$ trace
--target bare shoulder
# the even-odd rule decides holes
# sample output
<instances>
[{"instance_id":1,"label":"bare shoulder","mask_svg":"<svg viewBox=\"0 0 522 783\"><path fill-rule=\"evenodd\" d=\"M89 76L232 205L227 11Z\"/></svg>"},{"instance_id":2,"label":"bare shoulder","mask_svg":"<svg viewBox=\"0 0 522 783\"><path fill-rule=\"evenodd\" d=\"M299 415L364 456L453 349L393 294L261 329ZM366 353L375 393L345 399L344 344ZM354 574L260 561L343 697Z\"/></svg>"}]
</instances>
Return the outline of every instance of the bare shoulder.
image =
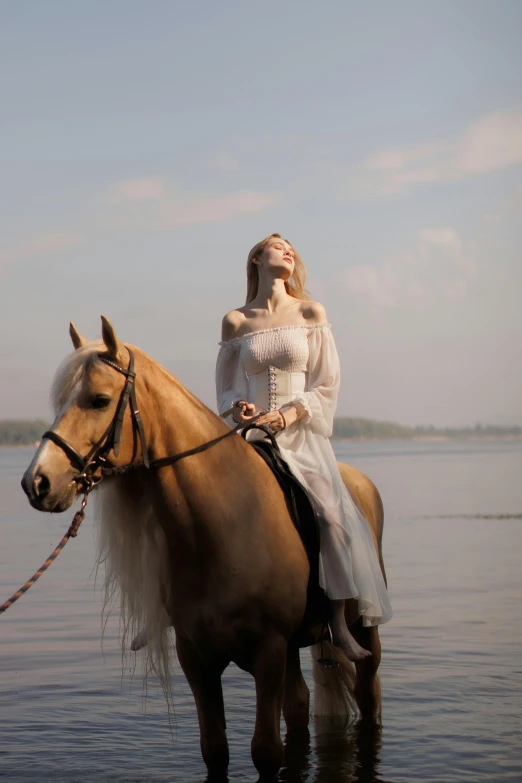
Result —
<instances>
[{"instance_id":1,"label":"bare shoulder","mask_svg":"<svg viewBox=\"0 0 522 783\"><path fill-rule=\"evenodd\" d=\"M231 339L237 335L245 321L245 315L240 308L229 312L223 317L222 324L222 340L226 341Z\"/></svg>"},{"instance_id":2,"label":"bare shoulder","mask_svg":"<svg viewBox=\"0 0 522 783\"><path fill-rule=\"evenodd\" d=\"M302 308L302 313L303 317L308 323L315 324L327 323L327 315L324 306L318 302L310 301L304 301Z\"/></svg>"}]
</instances>

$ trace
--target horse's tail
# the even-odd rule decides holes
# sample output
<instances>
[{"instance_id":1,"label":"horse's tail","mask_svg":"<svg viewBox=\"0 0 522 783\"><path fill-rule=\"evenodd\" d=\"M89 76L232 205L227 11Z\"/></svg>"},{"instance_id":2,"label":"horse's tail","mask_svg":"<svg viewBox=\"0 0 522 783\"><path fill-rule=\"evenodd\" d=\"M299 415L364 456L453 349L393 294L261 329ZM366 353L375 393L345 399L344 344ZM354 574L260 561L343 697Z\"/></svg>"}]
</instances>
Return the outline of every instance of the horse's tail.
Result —
<instances>
[{"instance_id":1,"label":"horse's tail","mask_svg":"<svg viewBox=\"0 0 522 783\"><path fill-rule=\"evenodd\" d=\"M321 644L319 643L311 647L314 685L314 714L319 717L334 716L354 716L359 712L355 698L356 678L355 665L336 647L335 656L340 665L332 669L321 666L317 661L321 656ZM324 651L329 657L331 648L327 642L323 642Z\"/></svg>"}]
</instances>

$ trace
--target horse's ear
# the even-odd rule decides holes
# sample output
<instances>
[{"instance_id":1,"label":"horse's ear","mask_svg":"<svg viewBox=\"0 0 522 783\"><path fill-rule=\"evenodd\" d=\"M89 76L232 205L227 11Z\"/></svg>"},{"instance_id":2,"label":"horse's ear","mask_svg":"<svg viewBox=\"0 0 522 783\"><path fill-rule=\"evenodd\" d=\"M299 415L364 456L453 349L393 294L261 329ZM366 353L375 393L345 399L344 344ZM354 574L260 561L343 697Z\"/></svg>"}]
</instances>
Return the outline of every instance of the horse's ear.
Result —
<instances>
[{"instance_id":1,"label":"horse's ear","mask_svg":"<svg viewBox=\"0 0 522 783\"><path fill-rule=\"evenodd\" d=\"M102 325L102 338L109 353L114 359L118 360L122 355L122 343L120 342L112 325L106 317L102 315L101 317Z\"/></svg>"},{"instance_id":2,"label":"horse's ear","mask_svg":"<svg viewBox=\"0 0 522 783\"><path fill-rule=\"evenodd\" d=\"M81 347L87 344L88 341L79 333L75 326L73 322L70 322L69 332L73 345L76 350Z\"/></svg>"}]
</instances>

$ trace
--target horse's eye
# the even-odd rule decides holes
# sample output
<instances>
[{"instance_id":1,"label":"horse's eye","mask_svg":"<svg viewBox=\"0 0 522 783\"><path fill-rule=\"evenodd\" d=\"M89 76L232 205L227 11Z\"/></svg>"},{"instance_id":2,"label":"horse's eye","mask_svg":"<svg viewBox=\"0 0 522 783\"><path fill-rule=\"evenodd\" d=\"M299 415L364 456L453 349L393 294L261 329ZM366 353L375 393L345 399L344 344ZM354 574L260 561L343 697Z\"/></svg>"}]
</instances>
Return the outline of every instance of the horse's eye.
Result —
<instances>
[{"instance_id":1,"label":"horse's eye","mask_svg":"<svg viewBox=\"0 0 522 783\"><path fill-rule=\"evenodd\" d=\"M92 398L91 403L91 407L95 409L102 409L106 407L110 404L111 400L110 396L104 395L97 395Z\"/></svg>"}]
</instances>

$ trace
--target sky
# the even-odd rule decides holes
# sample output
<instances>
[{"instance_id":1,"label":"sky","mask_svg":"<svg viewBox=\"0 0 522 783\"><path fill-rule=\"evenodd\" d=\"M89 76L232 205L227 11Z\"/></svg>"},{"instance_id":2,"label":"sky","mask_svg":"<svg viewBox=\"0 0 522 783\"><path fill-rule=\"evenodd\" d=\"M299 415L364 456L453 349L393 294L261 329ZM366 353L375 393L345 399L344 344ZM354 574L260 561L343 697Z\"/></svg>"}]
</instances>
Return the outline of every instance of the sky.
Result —
<instances>
[{"instance_id":1,"label":"sky","mask_svg":"<svg viewBox=\"0 0 522 783\"><path fill-rule=\"evenodd\" d=\"M100 313L110 317L121 339L145 349L214 409L214 368L223 313L245 303L245 259L251 246L276 231L291 240L307 264L310 296L326 306L343 366L338 414L428 425L522 424L522 46L522 4L517 0L379 0L263 1L162 0L74 3L51 0L0 0L2 19L0 39L0 418L49 417L48 394L56 367L71 348L67 330L70 319L87 338L100 336Z\"/></svg>"}]
</instances>

